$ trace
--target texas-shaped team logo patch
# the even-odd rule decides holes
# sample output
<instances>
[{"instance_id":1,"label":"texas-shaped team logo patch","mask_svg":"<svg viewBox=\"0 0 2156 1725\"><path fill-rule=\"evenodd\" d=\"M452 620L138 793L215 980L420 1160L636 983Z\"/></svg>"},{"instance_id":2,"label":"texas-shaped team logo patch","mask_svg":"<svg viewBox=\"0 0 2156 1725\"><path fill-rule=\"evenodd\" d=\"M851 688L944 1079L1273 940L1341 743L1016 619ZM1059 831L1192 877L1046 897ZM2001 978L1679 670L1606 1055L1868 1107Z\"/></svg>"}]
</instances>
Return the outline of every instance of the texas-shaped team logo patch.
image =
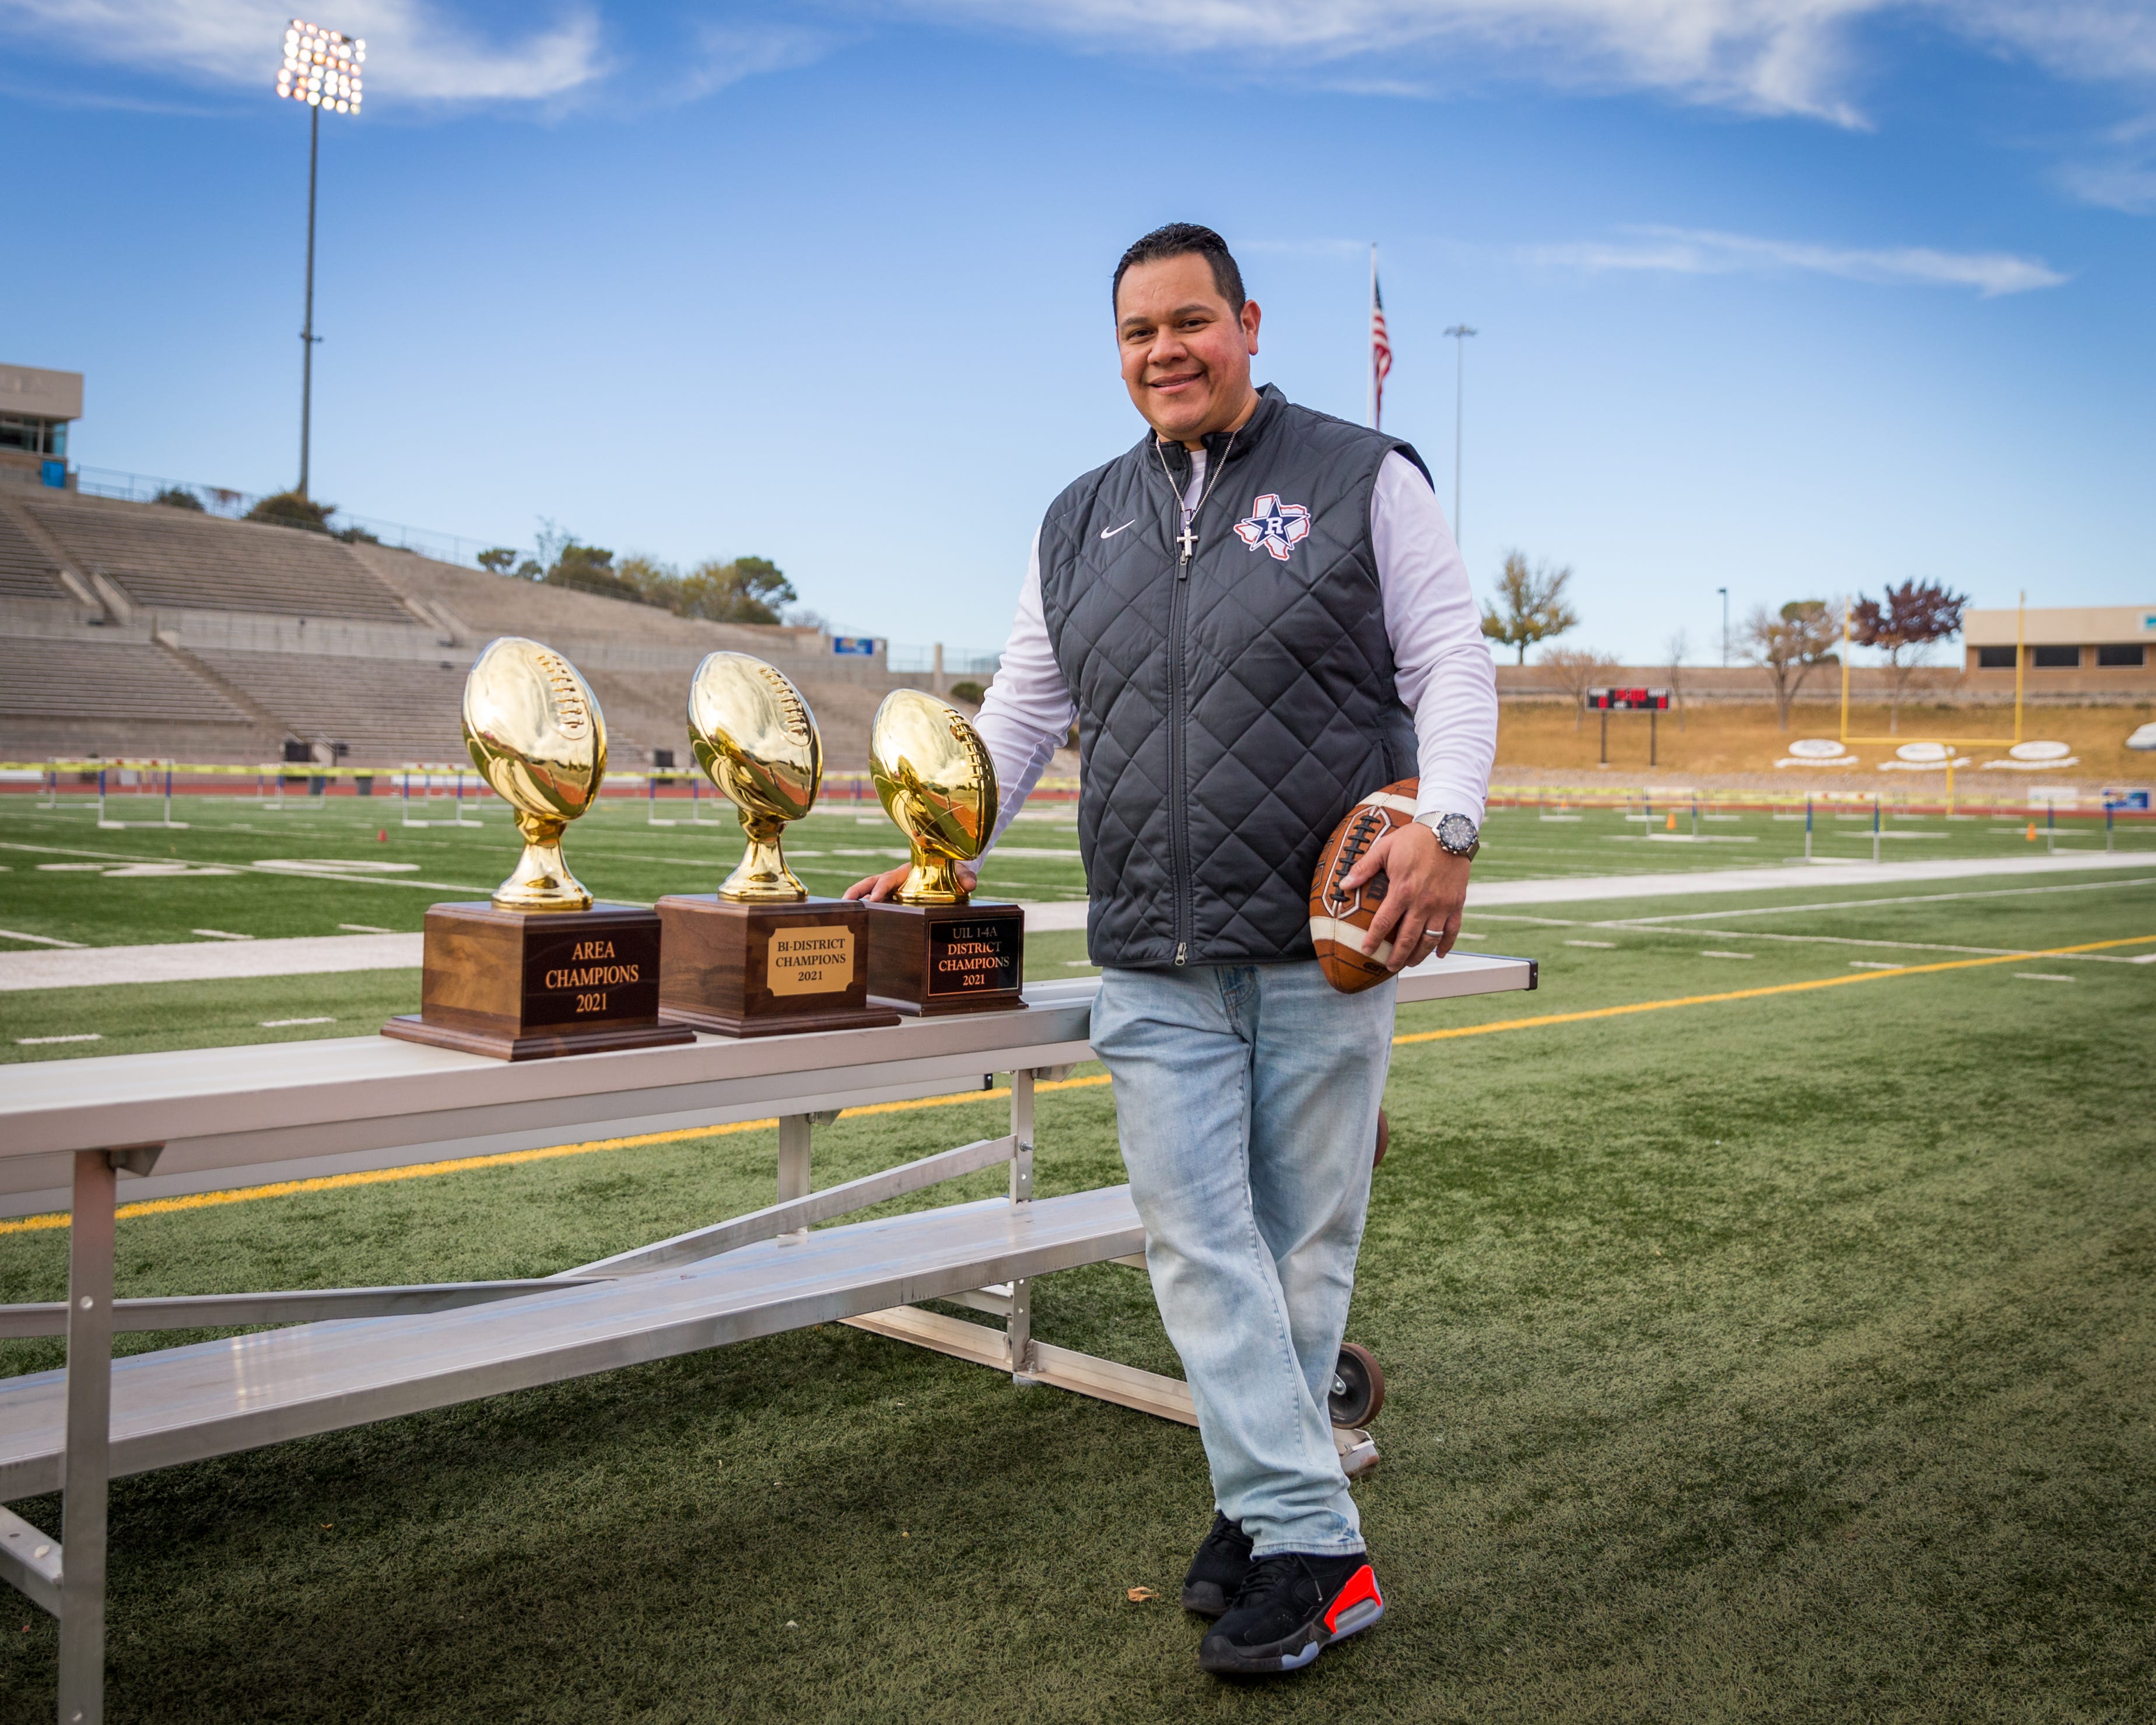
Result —
<instances>
[{"instance_id":1,"label":"texas-shaped team logo patch","mask_svg":"<svg viewBox=\"0 0 2156 1725\"><path fill-rule=\"evenodd\" d=\"M1293 547L1309 535L1312 512L1304 506L1281 503L1276 494L1263 494L1255 499L1250 516L1235 523L1233 529L1246 546L1254 550L1263 548L1276 560L1286 561Z\"/></svg>"}]
</instances>

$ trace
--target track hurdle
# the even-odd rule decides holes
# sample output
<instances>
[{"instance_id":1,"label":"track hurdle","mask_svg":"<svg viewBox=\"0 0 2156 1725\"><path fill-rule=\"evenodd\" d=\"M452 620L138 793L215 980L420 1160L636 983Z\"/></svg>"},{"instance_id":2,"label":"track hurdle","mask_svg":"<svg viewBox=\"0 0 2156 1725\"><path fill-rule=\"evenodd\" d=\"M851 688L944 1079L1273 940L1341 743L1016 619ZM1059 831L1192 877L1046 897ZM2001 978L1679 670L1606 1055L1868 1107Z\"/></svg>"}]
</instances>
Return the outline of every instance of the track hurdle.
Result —
<instances>
[{"instance_id":1,"label":"track hurdle","mask_svg":"<svg viewBox=\"0 0 2156 1725\"><path fill-rule=\"evenodd\" d=\"M132 828L149 828L186 829L190 824L174 821L172 818L173 771L170 762L165 764L163 788L163 819L153 820L117 820L108 818L106 807L108 769L100 768L98 780L98 815L96 825L101 830L117 830Z\"/></svg>"},{"instance_id":2,"label":"track hurdle","mask_svg":"<svg viewBox=\"0 0 2156 1725\"><path fill-rule=\"evenodd\" d=\"M722 819L706 819L701 816L700 796L701 776L695 773L669 773L664 769L656 769L646 775L647 800L647 825L652 827L674 827L683 825L712 827L725 824ZM679 778L688 777L690 789L691 814L686 820L669 817L660 817L656 815L655 793L657 783L661 778Z\"/></svg>"},{"instance_id":3,"label":"track hurdle","mask_svg":"<svg viewBox=\"0 0 2156 1725\"><path fill-rule=\"evenodd\" d=\"M413 818L410 813L412 769L404 769L398 773L401 792L400 824L406 828L450 827L480 828L485 824L475 815L467 819L464 805L464 783L465 775L459 771L454 775L454 818L445 819L438 818ZM438 775L431 772L423 772L422 803L434 796L434 780Z\"/></svg>"}]
</instances>

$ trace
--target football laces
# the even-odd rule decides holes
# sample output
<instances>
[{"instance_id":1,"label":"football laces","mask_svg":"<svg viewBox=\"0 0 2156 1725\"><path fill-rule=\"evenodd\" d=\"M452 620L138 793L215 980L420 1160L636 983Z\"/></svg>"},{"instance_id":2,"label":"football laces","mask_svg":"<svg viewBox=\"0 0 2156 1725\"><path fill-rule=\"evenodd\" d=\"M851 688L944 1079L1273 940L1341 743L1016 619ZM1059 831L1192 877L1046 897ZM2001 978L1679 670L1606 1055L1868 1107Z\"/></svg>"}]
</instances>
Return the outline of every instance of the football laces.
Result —
<instances>
[{"instance_id":1,"label":"football laces","mask_svg":"<svg viewBox=\"0 0 2156 1725\"><path fill-rule=\"evenodd\" d=\"M1354 906L1354 901L1342 896L1341 885L1346 875L1375 843L1387 824L1382 812L1368 807L1361 812L1342 840L1328 876L1322 902L1327 914L1337 918L1344 917ZM1382 874L1366 883L1363 890L1381 901L1384 894L1385 881Z\"/></svg>"}]
</instances>

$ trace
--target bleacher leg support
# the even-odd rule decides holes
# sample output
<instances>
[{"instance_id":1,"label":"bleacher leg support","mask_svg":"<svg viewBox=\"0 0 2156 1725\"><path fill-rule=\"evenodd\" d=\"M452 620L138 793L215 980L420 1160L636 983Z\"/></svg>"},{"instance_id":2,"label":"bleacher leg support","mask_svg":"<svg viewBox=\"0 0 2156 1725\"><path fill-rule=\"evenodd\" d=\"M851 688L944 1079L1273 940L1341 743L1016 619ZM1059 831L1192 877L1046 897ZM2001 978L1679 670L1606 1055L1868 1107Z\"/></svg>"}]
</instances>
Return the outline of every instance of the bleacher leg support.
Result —
<instances>
[{"instance_id":1,"label":"bleacher leg support","mask_svg":"<svg viewBox=\"0 0 2156 1725\"><path fill-rule=\"evenodd\" d=\"M99 1725L102 1719L115 1227L116 1173L110 1152L90 1151L74 1154L70 1228L59 1685L59 1717L63 1725Z\"/></svg>"},{"instance_id":2,"label":"bleacher leg support","mask_svg":"<svg viewBox=\"0 0 2156 1725\"><path fill-rule=\"evenodd\" d=\"M1034 1137L1034 1074L1029 1070L1017 1070L1012 1074L1010 1201L1014 1205L1029 1204L1033 1195ZM1010 1282L1010 1305L1006 1323L1008 1357L1014 1383L1022 1387L1030 1384L1034 1350L1030 1333L1030 1281L1021 1278Z\"/></svg>"},{"instance_id":3,"label":"bleacher leg support","mask_svg":"<svg viewBox=\"0 0 2156 1725\"><path fill-rule=\"evenodd\" d=\"M787 1115L780 1118L778 1167L778 1200L783 1202L807 1196L811 1189L811 1119L808 1114ZM779 1237L783 1242L796 1242L807 1240L806 1227Z\"/></svg>"}]
</instances>

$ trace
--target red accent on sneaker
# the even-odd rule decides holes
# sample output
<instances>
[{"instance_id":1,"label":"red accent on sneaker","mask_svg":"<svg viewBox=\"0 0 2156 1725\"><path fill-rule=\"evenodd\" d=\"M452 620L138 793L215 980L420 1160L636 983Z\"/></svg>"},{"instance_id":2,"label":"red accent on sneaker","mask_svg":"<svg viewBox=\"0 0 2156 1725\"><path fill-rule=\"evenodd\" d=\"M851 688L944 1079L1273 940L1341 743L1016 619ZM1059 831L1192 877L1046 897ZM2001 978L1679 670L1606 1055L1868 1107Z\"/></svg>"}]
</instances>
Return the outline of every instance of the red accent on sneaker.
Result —
<instances>
[{"instance_id":1,"label":"red accent on sneaker","mask_svg":"<svg viewBox=\"0 0 2156 1725\"><path fill-rule=\"evenodd\" d=\"M1381 1607L1383 1602L1371 1566L1365 1563L1348 1581L1326 1611L1323 1620L1328 1634L1335 1632L1337 1618L1351 1606L1367 1599L1376 1600Z\"/></svg>"}]
</instances>

